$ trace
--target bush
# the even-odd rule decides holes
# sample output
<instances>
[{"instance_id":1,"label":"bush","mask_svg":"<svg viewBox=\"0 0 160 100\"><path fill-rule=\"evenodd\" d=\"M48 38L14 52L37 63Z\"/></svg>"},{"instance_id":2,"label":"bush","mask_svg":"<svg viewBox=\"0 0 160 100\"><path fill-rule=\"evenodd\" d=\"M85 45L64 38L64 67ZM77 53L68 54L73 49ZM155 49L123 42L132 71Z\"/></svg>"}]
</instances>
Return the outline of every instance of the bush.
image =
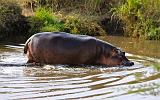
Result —
<instances>
[{"instance_id":1,"label":"bush","mask_svg":"<svg viewBox=\"0 0 160 100\"><path fill-rule=\"evenodd\" d=\"M23 7L29 8L33 10L33 12L35 8L42 7L50 8L53 10L51 11L59 12L57 11L62 11L66 13L75 12L82 14L92 15L96 15L99 14L99 15L108 13L110 9L113 5L116 5L120 2L125 0L18 0Z\"/></svg>"},{"instance_id":2,"label":"bush","mask_svg":"<svg viewBox=\"0 0 160 100\"><path fill-rule=\"evenodd\" d=\"M93 21L88 20L83 18L83 19L79 17L76 15L69 15L65 17L65 25L64 23L65 27L65 31L70 32L68 33L78 34L93 35L91 36L96 35L105 35L106 33L96 21L95 22Z\"/></svg>"},{"instance_id":3,"label":"bush","mask_svg":"<svg viewBox=\"0 0 160 100\"><path fill-rule=\"evenodd\" d=\"M21 15L21 8L14 2L13 4L13 2L1 0L0 5L0 38L12 36L18 36L23 35L27 33L29 27L25 17Z\"/></svg>"},{"instance_id":4,"label":"bush","mask_svg":"<svg viewBox=\"0 0 160 100\"><path fill-rule=\"evenodd\" d=\"M149 39L160 39L160 29L158 28L160 24L160 17L159 19L160 13L159 14L160 8L160 0L153 0L155 1L147 0L127 0L125 3L114 9L115 10L114 14L123 22L124 28L124 35L129 36L139 37L143 37Z\"/></svg>"},{"instance_id":5,"label":"bush","mask_svg":"<svg viewBox=\"0 0 160 100\"><path fill-rule=\"evenodd\" d=\"M43 32L50 31L48 32L53 32L64 31L64 25L62 24L56 24L54 25L46 26L42 27L41 31Z\"/></svg>"},{"instance_id":6,"label":"bush","mask_svg":"<svg viewBox=\"0 0 160 100\"><path fill-rule=\"evenodd\" d=\"M29 37L34 34L38 32L40 32L41 28L43 27L43 23L42 20L38 19L37 18L32 16L33 17L28 17L29 27L30 25L29 33L28 31L27 37Z\"/></svg>"},{"instance_id":7,"label":"bush","mask_svg":"<svg viewBox=\"0 0 160 100\"><path fill-rule=\"evenodd\" d=\"M46 25L53 25L59 23L59 22L58 18L55 17L50 9L42 8L38 8L35 13L35 16L33 17L37 17L36 18L41 20L44 24L44 25L48 26Z\"/></svg>"},{"instance_id":8,"label":"bush","mask_svg":"<svg viewBox=\"0 0 160 100\"><path fill-rule=\"evenodd\" d=\"M53 14L49 9L44 8L40 8L36 10L35 14L36 15L29 18L30 27L31 27L29 32L29 36L38 32L51 31L51 32L58 31L63 31L64 27L64 24L55 16Z\"/></svg>"},{"instance_id":9,"label":"bush","mask_svg":"<svg viewBox=\"0 0 160 100\"><path fill-rule=\"evenodd\" d=\"M96 35L104 35L105 33L105 31L101 28L97 22L93 22L85 19L81 19L78 15L69 15L63 16L61 13L59 17L58 14L53 14L52 11L45 8L40 8L35 12L35 16L32 16L29 20L31 28L29 34L29 36L38 32L43 32L50 31L48 32L62 31L71 33L75 34L79 34Z\"/></svg>"}]
</instances>

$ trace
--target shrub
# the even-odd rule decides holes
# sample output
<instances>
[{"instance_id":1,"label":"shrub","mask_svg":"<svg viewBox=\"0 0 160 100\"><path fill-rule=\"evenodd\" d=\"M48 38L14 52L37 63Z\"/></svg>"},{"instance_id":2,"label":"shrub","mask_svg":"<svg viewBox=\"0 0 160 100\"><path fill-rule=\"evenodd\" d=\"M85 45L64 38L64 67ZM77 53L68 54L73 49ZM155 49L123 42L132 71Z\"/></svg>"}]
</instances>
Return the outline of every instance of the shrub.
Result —
<instances>
[{"instance_id":1,"label":"shrub","mask_svg":"<svg viewBox=\"0 0 160 100\"><path fill-rule=\"evenodd\" d=\"M16 36L23 35L26 33L27 33L29 26L28 28L28 24L25 17L21 15L21 8L14 2L13 4L13 2L1 0L0 5L0 38L12 36Z\"/></svg>"},{"instance_id":2,"label":"shrub","mask_svg":"<svg viewBox=\"0 0 160 100\"><path fill-rule=\"evenodd\" d=\"M47 26L42 27L41 31L44 32L48 31L51 32L64 31L64 25L62 24L57 24L53 25Z\"/></svg>"},{"instance_id":3,"label":"shrub","mask_svg":"<svg viewBox=\"0 0 160 100\"><path fill-rule=\"evenodd\" d=\"M92 36L95 35L103 35L107 34L105 32L101 27L96 21L94 22L86 19L82 19L76 15L69 15L65 17L65 25L64 23L65 27L65 31L75 34L79 34L92 35Z\"/></svg>"},{"instance_id":4,"label":"shrub","mask_svg":"<svg viewBox=\"0 0 160 100\"><path fill-rule=\"evenodd\" d=\"M40 8L36 10L35 15L29 18L30 26L31 28L29 32L29 36L38 32L50 31L54 32L55 31L63 31L64 27L63 21L62 23L55 15L54 17L54 14L48 9L44 8Z\"/></svg>"},{"instance_id":5,"label":"shrub","mask_svg":"<svg viewBox=\"0 0 160 100\"><path fill-rule=\"evenodd\" d=\"M42 20L35 18L37 17L31 16L33 17L28 17L29 27L30 25L29 33L28 31L27 37L29 37L34 34L38 32L40 32L40 31L43 26L43 24Z\"/></svg>"},{"instance_id":6,"label":"shrub","mask_svg":"<svg viewBox=\"0 0 160 100\"><path fill-rule=\"evenodd\" d=\"M32 16L29 20L31 28L29 34L29 36L38 32L44 32L48 31L51 32L58 31L62 31L71 33L75 34L79 34L96 35L104 35L105 33L105 32L100 26L97 22L93 22L89 20L83 19L82 19L77 15L69 15L63 16L65 15L60 14L60 16L56 16L58 15L52 13L51 10L49 10L45 8L40 8L35 12L35 16Z\"/></svg>"},{"instance_id":7,"label":"shrub","mask_svg":"<svg viewBox=\"0 0 160 100\"><path fill-rule=\"evenodd\" d=\"M40 7L42 8L38 8L35 13L35 16L36 18L41 20L42 22L43 20L44 25L53 25L58 23L59 21L53 14L51 10L49 9L44 8Z\"/></svg>"},{"instance_id":8,"label":"shrub","mask_svg":"<svg viewBox=\"0 0 160 100\"><path fill-rule=\"evenodd\" d=\"M53 12L54 10L55 12L62 11L63 11L67 13L73 12L77 12L83 14L81 13L85 14L90 15L105 14L108 13L110 9L113 5L117 5L120 2L125 0L18 0L23 7L29 8L33 10L33 12L35 8L42 7L51 8Z\"/></svg>"},{"instance_id":9,"label":"shrub","mask_svg":"<svg viewBox=\"0 0 160 100\"><path fill-rule=\"evenodd\" d=\"M160 18L157 16L160 16L159 10L160 12L160 5L159 7L160 1L160 0L153 0L155 1L147 0L126 0L126 2L118 7L119 8L113 9L115 10L114 14L123 22L124 26L124 35L128 36L132 36L137 37L135 36L142 37L149 39L159 39L160 37L160 29L158 28L160 24Z\"/></svg>"}]
</instances>

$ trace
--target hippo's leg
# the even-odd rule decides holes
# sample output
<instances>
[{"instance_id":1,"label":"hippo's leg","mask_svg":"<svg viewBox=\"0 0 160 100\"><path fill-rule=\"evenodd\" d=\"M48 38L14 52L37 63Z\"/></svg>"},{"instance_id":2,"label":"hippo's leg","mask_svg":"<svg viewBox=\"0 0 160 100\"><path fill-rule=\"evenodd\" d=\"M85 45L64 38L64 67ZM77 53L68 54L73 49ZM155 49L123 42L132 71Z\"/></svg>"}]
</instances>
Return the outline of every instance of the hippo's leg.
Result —
<instances>
[{"instance_id":1,"label":"hippo's leg","mask_svg":"<svg viewBox=\"0 0 160 100\"><path fill-rule=\"evenodd\" d=\"M34 61L29 59L27 62L28 63L33 63Z\"/></svg>"},{"instance_id":2,"label":"hippo's leg","mask_svg":"<svg viewBox=\"0 0 160 100\"><path fill-rule=\"evenodd\" d=\"M35 62L33 59L33 57L28 49L27 54L28 59L27 63L31 63Z\"/></svg>"}]
</instances>

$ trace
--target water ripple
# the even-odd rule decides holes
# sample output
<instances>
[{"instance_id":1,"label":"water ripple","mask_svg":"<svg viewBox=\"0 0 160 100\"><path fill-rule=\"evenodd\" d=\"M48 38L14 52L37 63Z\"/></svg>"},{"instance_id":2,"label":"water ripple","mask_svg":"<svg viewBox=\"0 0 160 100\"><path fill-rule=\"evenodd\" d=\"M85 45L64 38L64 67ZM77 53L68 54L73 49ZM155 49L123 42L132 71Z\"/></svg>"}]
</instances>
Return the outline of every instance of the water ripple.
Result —
<instances>
[{"instance_id":1,"label":"water ripple","mask_svg":"<svg viewBox=\"0 0 160 100\"><path fill-rule=\"evenodd\" d=\"M11 64L14 66L0 66L0 99L6 100L10 99L11 100L36 100L53 99L51 100L58 99L67 99L100 100L104 99L111 100L122 100L127 98L131 98L131 100L140 99L146 99L144 100L154 99L155 100L160 97L160 82L159 75L160 77L160 72L153 67L154 62L159 62L159 59L155 58L140 56L139 55L127 54L130 59L135 62L135 65L131 67L121 67L123 66L115 67L89 66L85 67L80 66L78 67L74 67L66 65L54 65L34 66L28 67L30 66L16 66L16 64L22 64L26 62L26 57L22 53L22 45L5 45L5 49L0 53L0 64Z\"/></svg>"}]
</instances>

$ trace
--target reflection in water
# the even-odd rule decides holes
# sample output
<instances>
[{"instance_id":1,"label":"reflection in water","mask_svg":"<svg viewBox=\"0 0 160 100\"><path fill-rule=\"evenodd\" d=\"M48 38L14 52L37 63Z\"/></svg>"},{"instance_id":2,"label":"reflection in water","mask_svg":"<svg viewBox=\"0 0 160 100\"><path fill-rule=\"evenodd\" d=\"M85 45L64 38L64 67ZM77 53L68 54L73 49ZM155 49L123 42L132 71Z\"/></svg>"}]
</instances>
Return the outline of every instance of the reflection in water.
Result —
<instances>
[{"instance_id":1,"label":"reflection in water","mask_svg":"<svg viewBox=\"0 0 160 100\"><path fill-rule=\"evenodd\" d=\"M25 63L27 60L26 56L23 55L23 45L4 45L0 46L0 99L3 100L8 99L17 100L28 99L26 100L39 99L73 99L90 99L95 100L99 99L116 100L123 100L129 98L132 100L142 99L147 100L153 99L154 100L158 100L160 97L160 78L159 80L160 75L159 68L160 64L159 53L160 48L156 45L153 45L159 42L155 41L151 41L151 44L143 43L138 43L136 49L136 44L133 39L113 37L109 39L103 37L99 37L111 42L112 43L122 48L132 54L126 54L130 59L135 62L135 65L131 67L113 67L91 66L79 66L57 65L31 66L26 66ZM148 50L147 52L141 52L138 50ZM147 48L148 45L153 48ZM143 44L143 47L139 46Z\"/></svg>"}]
</instances>

